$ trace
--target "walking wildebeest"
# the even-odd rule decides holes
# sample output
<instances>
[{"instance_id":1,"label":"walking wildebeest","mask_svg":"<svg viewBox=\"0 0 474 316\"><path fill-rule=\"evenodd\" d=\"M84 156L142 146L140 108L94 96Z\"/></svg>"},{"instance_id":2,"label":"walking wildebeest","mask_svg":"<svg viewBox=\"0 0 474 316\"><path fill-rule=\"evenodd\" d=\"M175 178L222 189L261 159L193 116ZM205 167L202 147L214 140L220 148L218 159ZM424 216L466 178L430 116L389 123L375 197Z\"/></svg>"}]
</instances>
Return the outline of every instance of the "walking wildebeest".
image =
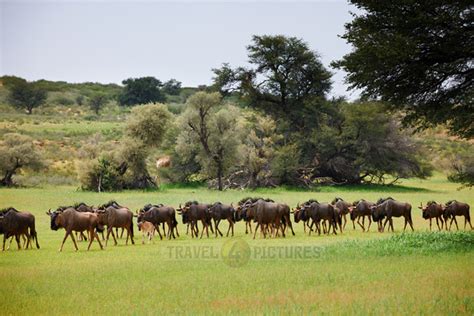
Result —
<instances>
[{"instance_id":1,"label":"walking wildebeest","mask_svg":"<svg viewBox=\"0 0 474 316\"><path fill-rule=\"evenodd\" d=\"M191 234L193 238L198 236L199 231L198 228L198 221L202 221L201 222L203 226L200 238L203 236L204 230L206 230L207 237L209 237L209 227L211 227L211 232L213 232L210 215L208 210L210 206L209 204L198 203L197 201L187 202L183 208L180 203L177 212L182 215L182 219L184 224L189 224L191 228Z\"/></svg>"},{"instance_id":2,"label":"walking wildebeest","mask_svg":"<svg viewBox=\"0 0 474 316\"><path fill-rule=\"evenodd\" d=\"M266 237L268 228L273 231L274 228L274 237L278 236L278 232L280 229L284 238L285 234L281 226L282 224L282 218L285 211L281 210L285 207L281 204L273 202L267 202L261 199L253 203L247 208L247 212L253 214L254 221L258 225L255 227L253 239L255 239L258 228L258 226L265 239ZM289 209L287 205L288 211L289 215Z\"/></svg>"},{"instance_id":3,"label":"walking wildebeest","mask_svg":"<svg viewBox=\"0 0 474 316\"><path fill-rule=\"evenodd\" d=\"M349 214L349 208L351 205L350 203L345 201L341 198L340 197L336 197L331 203L335 208L339 209L339 214L338 214L341 218L341 222L343 217L344 221L344 223L342 227L340 227L340 230L342 234L342 229L346 227L347 221L346 215Z\"/></svg>"},{"instance_id":4,"label":"walking wildebeest","mask_svg":"<svg viewBox=\"0 0 474 316\"><path fill-rule=\"evenodd\" d=\"M327 230L327 234L329 234L332 226L333 230L333 234L337 235L336 228L337 230L337 216L336 212L334 208L331 204L325 203L313 202L309 204L304 204L301 209L303 213L302 216L310 218L313 222L310 226L310 230L309 234L311 234L311 228L314 222L320 236L321 232L320 221L329 221L329 226Z\"/></svg>"},{"instance_id":5,"label":"walking wildebeest","mask_svg":"<svg viewBox=\"0 0 474 316\"><path fill-rule=\"evenodd\" d=\"M145 221L139 221L137 224L139 232L140 231L142 231L142 244L146 243L145 242L145 238L149 239L148 240L148 242L149 244L154 236L155 226L151 222Z\"/></svg>"},{"instance_id":6,"label":"walking wildebeest","mask_svg":"<svg viewBox=\"0 0 474 316\"><path fill-rule=\"evenodd\" d=\"M386 224L389 223L389 230L392 229L392 233L394 231L393 222L393 217L404 217L405 221L404 230L405 232L407 224L409 224L413 232L414 231L412 218L411 213L412 204L397 201L391 198L386 198L388 199L378 200L381 202L371 207L373 220L379 222L379 231L383 232ZM381 223L382 219L386 217L384 224L382 226Z\"/></svg>"},{"instance_id":7,"label":"walking wildebeest","mask_svg":"<svg viewBox=\"0 0 474 316\"><path fill-rule=\"evenodd\" d=\"M355 224L354 224L357 218L357 223L363 230L364 233L365 231L365 217L368 217L369 224L367 230L369 232L372 221L372 214L371 207L376 204L362 199L353 203L353 206L349 207L351 221L353 222L353 227L355 230ZM362 225L360 222L361 217L362 219Z\"/></svg>"},{"instance_id":8,"label":"walking wildebeest","mask_svg":"<svg viewBox=\"0 0 474 316\"><path fill-rule=\"evenodd\" d=\"M18 212L14 207L10 207L0 211L0 234L4 234L2 251L6 250L5 249L5 243L7 239L14 236L17 243L18 249L21 249L20 242L20 236L25 235L27 239L25 248L26 250L30 244L32 249L33 247L31 239L35 240L37 249L41 248L40 247L38 242L37 233L35 227L35 217L31 213L27 212Z\"/></svg>"},{"instance_id":9,"label":"walking wildebeest","mask_svg":"<svg viewBox=\"0 0 474 316\"><path fill-rule=\"evenodd\" d=\"M422 210L422 216L425 220L429 219L430 228L430 232L432 229L432 219L434 218L436 219L436 223L440 232L443 228L444 223L442 218L443 214L443 205L439 204L434 201L429 201L425 207L424 208L422 202L418 208ZM441 222L441 226L439 225L439 221Z\"/></svg>"},{"instance_id":10,"label":"walking wildebeest","mask_svg":"<svg viewBox=\"0 0 474 316\"><path fill-rule=\"evenodd\" d=\"M177 222L175 214L175 209L170 206L152 206L146 205L143 209L138 212L137 222L147 221L152 223L155 227L162 241L163 237L159 229L160 224L166 223L168 227L168 239L175 238L174 231L175 229L179 238L179 234L177 228Z\"/></svg>"},{"instance_id":11,"label":"walking wildebeest","mask_svg":"<svg viewBox=\"0 0 474 316\"><path fill-rule=\"evenodd\" d=\"M228 205L222 204L221 202L217 202L209 207L209 213L214 222L215 230L215 235L217 238L218 232L222 238L223 234L221 232L218 227L221 220L228 220L229 224L228 230L226 236L227 238L231 229L232 229L232 236L234 236L234 216L235 210L232 204Z\"/></svg>"},{"instance_id":12,"label":"walking wildebeest","mask_svg":"<svg viewBox=\"0 0 474 316\"><path fill-rule=\"evenodd\" d=\"M110 201L102 205L98 206L99 207L95 210L101 209L105 209L109 207L112 207L118 209L124 209L122 208L128 209L127 207L120 205L117 201L113 200L110 200ZM120 238L123 238L124 230L123 226L120 234ZM118 230L117 226L115 229L115 233L117 237L118 239L119 237Z\"/></svg>"},{"instance_id":13,"label":"walking wildebeest","mask_svg":"<svg viewBox=\"0 0 474 316\"><path fill-rule=\"evenodd\" d=\"M258 197L248 197L241 199L238 203L238 205L235 212L235 220L236 222L242 220L244 221L246 226L244 227L246 228L245 233L248 234L248 232L252 233L252 226L251 224L253 220L253 213L251 212L247 212L248 209L250 205L256 202L261 199L268 202L274 202L273 200L269 199L265 199Z\"/></svg>"},{"instance_id":14,"label":"walking wildebeest","mask_svg":"<svg viewBox=\"0 0 474 316\"><path fill-rule=\"evenodd\" d=\"M468 222L472 230L473 228L470 219L470 207L468 204L460 202L454 200L446 203L446 205L443 209L444 214L443 214L445 221L447 231L448 229L447 225L447 221L450 217L451 219L449 229L450 231L453 220L456 225L456 228L459 230L456 218L456 216L464 216L465 220L464 230L465 228L466 230L466 225Z\"/></svg>"},{"instance_id":15,"label":"walking wildebeest","mask_svg":"<svg viewBox=\"0 0 474 316\"><path fill-rule=\"evenodd\" d=\"M113 206L109 206L104 209L100 207L96 212L99 220L99 224L107 226L107 230L106 241L105 245L107 246L110 235L111 233L114 240L115 245L118 245L117 240L113 232L113 228L122 228L127 230L126 245L128 244L129 236L132 244L134 244L133 219L133 213L129 209L124 207L120 208L116 208Z\"/></svg>"},{"instance_id":16,"label":"walking wildebeest","mask_svg":"<svg viewBox=\"0 0 474 316\"><path fill-rule=\"evenodd\" d=\"M78 212L73 208L68 208L64 210L57 210L53 212L49 210L46 214L51 217L51 221L50 225L52 230L57 230L61 228L65 228L66 233L59 250L61 252L64 244L68 236L70 235L76 251L78 251L78 247L74 237L73 232L78 232L89 231L89 244L87 250L89 250L95 237L101 249L103 248L99 238L95 230L102 231L103 227L99 223L98 214L86 212Z\"/></svg>"}]
</instances>

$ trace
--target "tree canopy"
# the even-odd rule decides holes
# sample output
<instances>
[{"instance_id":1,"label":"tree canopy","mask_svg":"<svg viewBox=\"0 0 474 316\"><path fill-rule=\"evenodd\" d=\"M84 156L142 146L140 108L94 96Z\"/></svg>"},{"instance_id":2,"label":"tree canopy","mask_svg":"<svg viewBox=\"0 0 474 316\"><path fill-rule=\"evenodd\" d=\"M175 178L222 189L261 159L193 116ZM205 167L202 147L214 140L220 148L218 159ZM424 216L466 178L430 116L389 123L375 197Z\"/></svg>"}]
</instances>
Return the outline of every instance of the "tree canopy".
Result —
<instances>
[{"instance_id":1,"label":"tree canopy","mask_svg":"<svg viewBox=\"0 0 474 316\"><path fill-rule=\"evenodd\" d=\"M354 16L354 20L346 25L346 33L341 37L354 46L354 50L332 65L348 72L346 79L352 88L361 89L364 97L386 101L395 109L406 111L403 123L422 128L445 123L452 133L468 138L474 137L474 91L473 87L474 71L473 67L474 33L472 2L459 0L453 1L429 0L419 1L396 1L350 0L362 13Z\"/></svg>"},{"instance_id":2,"label":"tree canopy","mask_svg":"<svg viewBox=\"0 0 474 316\"><path fill-rule=\"evenodd\" d=\"M132 105L143 104L158 102L165 102L165 96L161 90L162 85L161 81L153 77L142 77L140 78L131 78L127 79L122 82L125 85L123 90L119 97L119 101L121 105L132 106Z\"/></svg>"},{"instance_id":3,"label":"tree canopy","mask_svg":"<svg viewBox=\"0 0 474 316\"><path fill-rule=\"evenodd\" d=\"M306 124L305 120L310 120L309 113L317 110L322 100L331 87L331 74L322 64L317 54L301 39L279 35L274 36L265 35L261 36L253 36L252 42L247 48L249 63L255 67L247 69L243 67L231 69L229 65L224 63L221 69L214 69L213 87L226 95L234 91L244 98L252 106L261 109L278 119L283 118L288 121L290 130L298 130L304 128Z\"/></svg>"},{"instance_id":4,"label":"tree canopy","mask_svg":"<svg viewBox=\"0 0 474 316\"><path fill-rule=\"evenodd\" d=\"M28 82L24 80L14 80L10 86L10 91L8 99L11 104L18 108L26 109L27 114L32 114L32 110L40 106L45 102L47 98L47 94L46 90L39 88L36 83L32 82Z\"/></svg>"},{"instance_id":5,"label":"tree canopy","mask_svg":"<svg viewBox=\"0 0 474 316\"><path fill-rule=\"evenodd\" d=\"M217 178L217 186L219 190L223 189L222 179L236 162L237 154L237 148L240 143L240 139L237 126L237 121L239 114L238 109L221 103L221 96L217 93L198 92L188 99L186 111L181 115L179 123L181 131L177 139L177 152L184 157L197 153L196 160L201 165L201 171L211 178Z\"/></svg>"},{"instance_id":6,"label":"tree canopy","mask_svg":"<svg viewBox=\"0 0 474 316\"><path fill-rule=\"evenodd\" d=\"M13 133L9 133L2 136L0 143L0 174L3 176L0 179L0 185L5 186L10 186L14 185L13 176L20 170L27 168L34 170L38 170L44 166L44 162L42 156L34 147L32 140L29 136Z\"/></svg>"}]
</instances>

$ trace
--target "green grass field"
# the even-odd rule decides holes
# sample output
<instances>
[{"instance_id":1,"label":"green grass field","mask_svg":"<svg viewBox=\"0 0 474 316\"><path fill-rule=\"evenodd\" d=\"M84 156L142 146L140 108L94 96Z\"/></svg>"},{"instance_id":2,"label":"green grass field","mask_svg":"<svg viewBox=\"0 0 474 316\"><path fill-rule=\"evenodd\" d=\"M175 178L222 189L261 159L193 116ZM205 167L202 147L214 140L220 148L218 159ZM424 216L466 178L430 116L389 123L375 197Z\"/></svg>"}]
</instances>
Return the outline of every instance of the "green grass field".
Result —
<instances>
[{"instance_id":1,"label":"green grass field","mask_svg":"<svg viewBox=\"0 0 474 316\"><path fill-rule=\"evenodd\" d=\"M202 188L175 188L171 186L152 192L130 191L115 193L94 193L78 191L73 187L52 187L28 189L0 189L0 207L12 206L35 213L41 250L17 251L15 243L10 250L0 254L0 304L2 314L156 314L161 313L202 314L216 313L237 314L285 313L352 314L474 314L474 236L473 232L459 233L426 233L429 224L423 220L417 206L429 200L445 201L455 199L474 205L472 190L456 191L458 185L447 182L440 174L429 180L409 180L396 187L371 186L339 187L325 187L313 192L290 189L263 189L255 191L213 191ZM416 234L401 234L403 220L395 219L395 234L377 232L374 225L368 233L352 229L352 223L348 222L344 233L337 236L305 236L301 225L296 225L296 236L271 240L253 239L244 233L244 223L237 223L235 238L205 238L195 241L185 234L185 226L179 225L181 237L172 241L155 239L154 243L142 245L140 232L135 230L137 244L125 246L122 238L117 247L111 243L101 252L96 242L88 253L85 242L79 242L80 252L74 252L72 241L68 240L62 253L57 252L65 231L50 231L49 218L45 213L49 208L81 201L96 204L115 199L134 210L149 202L170 204L174 206L191 199L207 202L235 202L248 195L264 196L293 205L311 198L330 202L336 195L351 201L361 198L372 200L387 196L412 203ZM248 246L250 250L248 262L239 258L221 258L221 250L229 249L234 242ZM292 251L304 249L310 251L304 256L296 256ZM228 226L224 222L220 229L225 232ZM228 266L229 259L234 263L239 267Z\"/></svg>"}]
</instances>

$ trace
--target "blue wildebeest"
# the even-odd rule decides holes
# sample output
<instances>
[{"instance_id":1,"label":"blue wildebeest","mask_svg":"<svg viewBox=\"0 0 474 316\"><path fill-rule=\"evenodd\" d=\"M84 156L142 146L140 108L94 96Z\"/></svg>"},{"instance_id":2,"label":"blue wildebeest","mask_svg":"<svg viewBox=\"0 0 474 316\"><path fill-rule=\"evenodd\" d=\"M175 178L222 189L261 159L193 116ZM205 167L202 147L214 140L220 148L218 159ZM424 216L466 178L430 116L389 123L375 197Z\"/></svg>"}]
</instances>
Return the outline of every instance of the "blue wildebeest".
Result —
<instances>
[{"instance_id":1,"label":"blue wildebeest","mask_svg":"<svg viewBox=\"0 0 474 316\"><path fill-rule=\"evenodd\" d=\"M466 227L467 222L473 230L470 219L470 207L467 203L459 202L455 200L454 200L447 202L445 207L443 209L444 214L443 215L445 220L446 228L448 231L447 223L447 219L451 219L449 227L450 231L451 227L453 220L456 225L456 228L459 230L456 218L456 216L464 216L465 220L464 230Z\"/></svg>"}]
</instances>

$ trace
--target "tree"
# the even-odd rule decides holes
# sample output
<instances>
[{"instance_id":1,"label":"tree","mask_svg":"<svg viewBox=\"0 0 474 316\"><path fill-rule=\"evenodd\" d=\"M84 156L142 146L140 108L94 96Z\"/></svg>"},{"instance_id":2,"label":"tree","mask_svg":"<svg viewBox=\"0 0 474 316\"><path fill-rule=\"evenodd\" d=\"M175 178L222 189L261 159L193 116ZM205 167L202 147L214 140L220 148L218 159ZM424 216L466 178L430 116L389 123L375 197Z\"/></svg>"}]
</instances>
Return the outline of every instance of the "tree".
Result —
<instances>
[{"instance_id":1,"label":"tree","mask_svg":"<svg viewBox=\"0 0 474 316\"><path fill-rule=\"evenodd\" d=\"M162 88L162 92L167 94L170 95L179 95L181 90L181 85L182 83L174 79L170 79L164 83Z\"/></svg>"},{"instance_id":2,"label":"tree","mask_svg":"<svg viewBox=\"0 0 474 316\"><path fill-rule=\"evenodd\" d=\"M103 94L96 94L92 96L89 101L90 107L96 114L97 115L99 115L100 110L102 109L107 102L107 97Z\"/></svg>"},{"instance_id":3,"label":"tree","mask_svg":"<svg viewBox=\"0 0 474 316\"><path fill-rule=\"evenodd\" d=\"M276 153L276 143L281 140L282 136L277 133L275 121L268 116L263 116L258 113L253 113L247 120L246 135L243 141L242 148L242 159L241 164L243 169L245 170L249 177L248 184L249 187L254 188L269 184L273 175L271 165Z\"/></svg>"},{"instance_id":4,"label":"tree","mask_svg":"<svg viewBox=\"0 0 474 316\"><path fill-rule=\"evenodd\" d=\"M402 109L407 113L402 122L406 124L423 128L437 124L446 124L452 133L468 138L474 137L474 122L473 55L474 30L472 22L474 15L471 1L443 1L439 0L427 1L393 1L351 0L363 13L355 16L354 20L346 25L346 32L342 37L356 48L341 60L333 63L334 66L348 72L346 79L353 89L362 89L363 97L385 101L392 105L392 109Z\"/></svg>"},{"instance_id":5,"label":"tree","mask_svg":"<svg viewBox=\"0 0 474 316\"><path fill-rule=\"evenodd\" d=\"M14 185L13 178L14 175L21 170L26 169L38 170L44 166L44 163L42 157L34 147L32 140L30 137L14 133L8 133L3 136L3 140L0 141L0 170L2 178L0 180L0 186L10 186Z\"/></svg>"},{"instance_id":6,"label":"tree","mask_svg":"<svg viewBox=\"0 0 474 316\"><path fill-rule=\"evenodd\" d=\"M471 152L461 155L457 155L453 161L453 172L448 176L448 180L452 182L460 183L462 184L461 188L467 187L468 188L472 188L474 185L474 154Z\"/></svg>"},{"instance_id":7,"label":"tree","mask_svg":"<svg viewBox=\"0 0 474 316\"><path fill-rule=\"evenodd\" d=\"M180 116L179 123L182 131L178 137L176 150L183 156L188 157L196 152L195 160L201 165L201 171L211 177L217 178L217 185L219 190L223 189L222 179L235 164L237 157L237 148L239 145L240 136L236 127L239 114L238 108L222 105L220 93L208 93L200 91L191 96L186 103L186 111Z\"/></svg>"},{"instance_id":8,"label":"tree","mask_svg":"<svg viewBox=\"0 0 474 316\"><path fill-rule=\"evenodd\" d=\"M278 119L282 118L289 122L288 128L293 131L304 129L316 114L320 101L331 88L331 73L325 69L316 53L310 50L307 44L300 39L281 35L273 36L253 36L253 43L247 47L249 63L256 67L252 69L246 69L242 67L232 70L227 63L220 69L214 69L215 74L213 87L225 93L237 91L253 106L261 109Z\"/></svg>"},{"instance_id":9,"label":"tree","mask_svg":"<svg viewBox=\"0 0 474 316\"><path fill-rule=\"evenodd\" d=\"M147 104L140 106L134 107L131 114L126 123L126 130L119 146L108 148L110 146L103 146L102 151L95 146L96 141L92 140L94 144L86 144L85 148L84 157L91 156L90 160L85 159L79 163L79 178L84 189L98 191L112 191L124 189L140 189L152 187L156 185L155 181L150 175L148 170L146 161L149 156L152 149L156 148L160 145L169 126L171 121L172 115L163 104Z\"/></svg>"},{"instance_id":10,"label":"tree","mask_svg":"<svg viewBox=\"0 0 474 316\"><path fill-rule=\"evenodd\" d=\"M163 140L165 134L170 124L172 118L172 114L167 109L165 105L157 103L151 103L146 105L138 106L133 108L130 116L127 121L126 134L132 138L140 140L145 146L151 146L158 147Z\"/></svg>"},{"instance_id":11,"label":"tree","mask_svg":"<svg viewBox=\"0 0 474 316\"><path fill-rule=\"evenodd\" d=\"M165 102L165 97L161 90L162 85L161 81L153 77L142 77L140 78L130 78L122 82L125 86L122 92L119 97L119 103L122 105L131 106L139 104L144 104L158 102Z\"/></svg>"},{"instance_id":12,"label":"tree","mask_svg":"<svg viewBox=\"0 0 474 316\"><path fill-rule=\"evenodd\" d=\"M9 100L10 103L18 108L26 108L27 114L32 114L33 109L40 106L44 103L47 98L47 92L44 90L37 87L35 83L18 80L15 84L10 87Z\"/></svg>"},{"instance_id":13,"label":"tree","mask_svg":"<svg viewBox=\"0 0 474 316\"><path fill-rule=\"evenodd\" d=\"M399 132L399 127L396 121L388 115L382 105L375 103L360 103L356 104L342 104L340 110L342 115L337 119L329 118L328 122L318 131L314 131L312 139L317 153L314 164L315 168L314 176L330 177L338 183L348 183L373 182L384 183L390 175L395 181L401 178L418 177L423 178L431 174L431 167L422 159L420 146L412 141L409 137Z\"/></svg>"},{"instance_id":14,"label":"tree","mask_svg":"<svg viewBox=\"0 0 474 316\"><path fill-rule=\"evenodd\" d=\"M78 95L75 100L78 105L81 106L84 104L85 97L82 95Z\"/></svg>"}]
</instances>

